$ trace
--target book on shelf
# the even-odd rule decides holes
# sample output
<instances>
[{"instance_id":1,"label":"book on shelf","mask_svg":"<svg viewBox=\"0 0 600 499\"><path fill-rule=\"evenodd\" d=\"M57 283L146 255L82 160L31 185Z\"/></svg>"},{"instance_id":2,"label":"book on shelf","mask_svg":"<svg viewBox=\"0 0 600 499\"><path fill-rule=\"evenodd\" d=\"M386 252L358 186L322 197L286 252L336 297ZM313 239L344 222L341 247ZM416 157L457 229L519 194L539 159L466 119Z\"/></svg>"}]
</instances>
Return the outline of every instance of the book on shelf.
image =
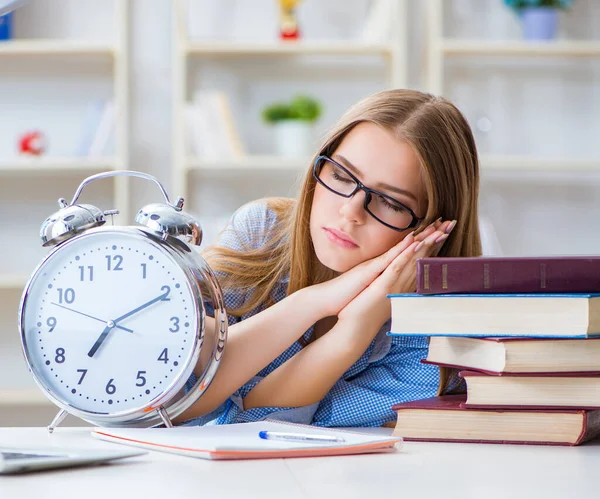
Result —
<instances>
[{"instance_id":1,"label":"book on shelf","mask_svg":"<svg viewBox=\"0 0 600 499\"><path fill-rule=\"evenodd\" d=\"M536 257L430 257L417 260L417 294L477 293L581 293L600 292L600 256L558 256Z\"/></svg>"},{"instance_id":2,"label":"book on shelf","mask_svg":"<svg viewBox=\"0 0 600 499\"><path fill-rule=\"evenodd\" d=\"M366 16L360 37L362 42L367 44L372 43L385 43L390 41L393 20L392 16L393 10L393 0L372 0L372 1Z\"/></svg>"},{"instance_id":3,"label":"book on shelf","mask_svg":"<svg viewBox=\"0 0 600 499\"><path fill-rule=\"evenodd\" d=\"M185 118L189 145L198 157L205 160L212 161L241 158L245 153L239 133L233 119L231 109L227 97L224 92L213 90L198 90L194 95L194 100L185 107Z\"/></svg>"},{"instance_id":4,"label":"book on shelf","mask_svg":"<svg viewBox=\"0 0 600 499\"><path fill-rule=\"evenodd\" d=\"M89 102L86 109L81 129L81 134L76 148L75 155L79 157L99 157L107 155L109 142L114 135L116 124L116 109L114 101L109 99L96 99Z\"/></svg>"},{"instance_id":5,"label":"book on shelf","mask_svg":"<svg viewBox=\"0 0 600 499\"><path fill-rule=\"evenodd\" d=\"M397 413L397 421L391 424L394 428L394 435L402 437L405 441L428 441L517 444L579 445L600 435L600 410L566 409L548 411L536 410L469 409L464 407L465 395L446 395L444 396L398 404L391 408Z\"/></svg>"},{"instance_id":6,"label":"book on shelf","mask_svg":"<svg viewBox=\"0 0 600 499\"><path fill-rule=\"evenodd\" d=\"M593 373L518 374L508 373L501 376L496 376L477 371L460 371L459 376L465 379L467 390L467 398L464 407L527 408L550 409L567 408L600 409L600 375Z\"/></svg>"},{"instance_id":7,"label":"book on shelf","mask_svg":"<svg viewBox=\"0 0 600 499\"><path fill-rule=\"evenodd\" d=\"M496 375L507 373L539 373L584 372L600 374L600 338L569 339L561 338L554 339L544 338L485 338L434 336L430 338L427 358L422 362L442 366L480 371Z\"/></svg>"},{"instance_id":8,"label":"book on shelf","mask_svg":"<svg viewBox=\"0 0 600 499\"><path fill-rule=\"evenodd\" d=\"M413 293L387 295L391 301L391 335L464 336L493 337L557 337L584 338L590 336L600 336L600 294L457 294L423 295Z\"/></svg>"},{"instance_id":9,"label":"book on shelf","mask_svg":"<svg viewBox=\"0 0 600 499\"><path fill-rule=\"evenodd\" d=\"M10 12L0 16L0 41L5 41L13 39L13 14L14 13Z\"/></svg>"}]
</instances>

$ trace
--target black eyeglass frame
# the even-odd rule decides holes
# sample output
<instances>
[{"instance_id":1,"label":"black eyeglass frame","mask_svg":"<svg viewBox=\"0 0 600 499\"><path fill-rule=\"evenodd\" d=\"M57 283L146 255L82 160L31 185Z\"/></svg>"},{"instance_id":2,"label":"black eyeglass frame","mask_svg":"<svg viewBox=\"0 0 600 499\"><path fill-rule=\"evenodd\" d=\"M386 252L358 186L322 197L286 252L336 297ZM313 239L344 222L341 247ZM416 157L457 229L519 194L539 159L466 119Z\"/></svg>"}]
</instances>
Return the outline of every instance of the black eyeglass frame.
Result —
<instances>
[{"instance_id":1,"label":"black eyeglass frame","mask_svg":"<svg viewBox=\"0 0 600 499\"><path fill-rule=\"evenodd\" d=\"M347 198L351 198L360 190L365 192L364 210L379 222L391 229L398 231L403 231L417 226L424 218L419 218L409 207L388 195L367 187L354 175L346 168L331 158L325 155L320 155L316 157L313 166L313 176L318 183L334 194ZM373 194L383 197L404 208L412 217L412 221L408 226L401 228L393 226L383 221L370 211L368 206L371 201ZM350 194L344 194L337 191L326 185L319 177L319 173L318 169L321 161L329 161L341 170L357 184L355 188Z\"/></svg>"}]
</instances>

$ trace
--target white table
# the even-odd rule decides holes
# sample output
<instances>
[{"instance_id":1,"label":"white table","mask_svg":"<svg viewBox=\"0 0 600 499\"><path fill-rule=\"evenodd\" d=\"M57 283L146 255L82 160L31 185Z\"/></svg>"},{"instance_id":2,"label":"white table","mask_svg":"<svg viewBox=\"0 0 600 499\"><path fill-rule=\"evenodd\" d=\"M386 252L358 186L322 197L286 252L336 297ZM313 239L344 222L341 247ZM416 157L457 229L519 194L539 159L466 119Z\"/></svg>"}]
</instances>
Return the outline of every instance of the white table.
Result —
<instances>
[{"instance_id":1,"label":"white table","mask_svg":"<svg viewBox=\"0 0 600 499\"><path fill-rule=\"evenodd\" d=\"M0 476L0 498L65 499L69 498L92 499L141 498L145 499L266 498L344 498L430 498L451 499L578 498L600 498L600 483L597 477L600 466L600 441L576 447L423 443L407 442L402 450L394 454L216 462L156 452L103 466L49 471L27 475ZM0 428L0 446L57 448L113 448L117 445L93 439L86 428L59 428L50 436L44 428ZM374 431L388 434L391 430L381 428Z\"/></svg>"}]
</instances>

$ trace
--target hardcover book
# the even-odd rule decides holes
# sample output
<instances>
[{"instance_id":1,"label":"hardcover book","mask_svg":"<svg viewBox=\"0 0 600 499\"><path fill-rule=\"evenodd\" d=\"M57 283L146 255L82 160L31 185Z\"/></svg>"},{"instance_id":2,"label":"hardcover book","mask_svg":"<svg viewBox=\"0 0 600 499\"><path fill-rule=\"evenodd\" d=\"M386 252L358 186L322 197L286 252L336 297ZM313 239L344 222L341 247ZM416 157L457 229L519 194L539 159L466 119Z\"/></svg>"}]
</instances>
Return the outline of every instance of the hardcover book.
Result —
<instances>
[{"instance_id":1,"label":"hardcover book","mask_svg":"<svg viewBox=\"0 0 600 499\"><path fill-rule=\"evenodd\" d=\"M587 293L600 292L600 256L549 256L543 257L432 257L417 259L417 294L453 293Z\"/></svg>"},{"instance_id":2,"label":"hardcover book","mask_svg":"<svg viewBox=\"0 0 600 499\"><path fill-rule=\"evenodd\" d=\"M506 374L502 376L491 376L481 372L473 371L460 371L459 376L465 379L467 387L467 398L464 407L505 408L528 408L547 409L568 408L591 409L600 409L600 375L588 373L557 373L549 375L531 374Z\"/></svg>"},{"instance_id":3,"label":"hardcover book","mask_svg":"<svg viewBox=\"0 0 600 499\"><path fill-rule=\"evenodd\" d=\"M430 338L428 353L425 363L469 370L483 371L489 374L500 375L507 373L549 373L576 372L600 374L600 338L575 339L521 338L483 338L434 336Z\"/></svg>"},{"instance_id":4,"label":"hardcover book","mask_svg":"<svg viewBox=\"0 0 600 499\"><path fill-rule=\"evenodd\" d=\"M388 295L391 301L391 335L462 336L495 337L524 337L585 338L589 336L600 336L600 294L469 294L423 295L413 293Z\"/></svg>"},{"instance_id":5,"label":"hardcover book","mask_svg":"<svg viewBox=\"0 0 600 499\"><path fill-rule=\"evenodd\" d=\"M428 441L517 444L579 445L600 435L600 411L576 410L567 409L548 411L533 410L465 409L463 404L465 400L465 395L447 395L444 396L398 404L391 408L397 412L394 434L408 441Z\"/></svg>"}]
</instances>

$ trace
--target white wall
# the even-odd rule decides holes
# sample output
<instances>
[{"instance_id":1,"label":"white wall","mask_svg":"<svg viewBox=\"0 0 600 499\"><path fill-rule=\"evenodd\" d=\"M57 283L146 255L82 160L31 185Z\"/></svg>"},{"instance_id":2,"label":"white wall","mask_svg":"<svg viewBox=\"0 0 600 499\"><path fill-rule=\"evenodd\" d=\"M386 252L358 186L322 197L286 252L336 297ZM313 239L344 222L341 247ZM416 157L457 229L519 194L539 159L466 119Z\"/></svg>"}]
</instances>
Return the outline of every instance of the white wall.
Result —
<instances>
[{"instance_id":1,"label":"white wall","mask_svg":"<svg viewBox=\"0 0 600 499\"><path fill-rule=\"evenodd\" d=\"M490 118L494 126L488 135L474 128L481 152L549 155L600 159L598 62L585 59L528 61L521 64L472 60L447 65L448 92L474 124L481 117ZM481 210L495 224L505 254L596 253L600 237L595 229L600 209L597 200L600 191L597 175L534 173L522 178L512 174L483 175ZM384 73L381 65L367 61L357 68L340 59L324 63L314 58L279 60L273 67L268 60L248 59L232 63L226 59L208 64L194 62L189 83L199 86L218 85L229 91L245 145L250 152L265 153L272 149L271 132L259 119L260 107L271 99L284 97L300 89L313 92L324 100L325 113L317 132L322 133L352 101L380 88ZM49 155L68 155L72 152L87 100L111 93L110 65L87 64L77 67L76 79L69 64L45 61L34 67L26 61L11 60L6 72L0 69L0 158L13 154L17 132L36 125L51 132ZM157 176L168 188L171 183L172 56L171 49L171 0L132 0L131 51L131 167ZM0 187L4 213L21 219L22 224L5 224L4 238L23 241L24 248L1 249L12 270L26 273L42 253L37 244L37 224L55 208L56 191L69 198L81 178L47 178L37 183L25 178L1 178ZM195 0L190 25L198 36L269 39L274 37L275 0L255 0L251 3L238 0ZM16 28L21 36L69 36L80 38L104 39L113 35L109 2L101 0L53 0L54 12L49 3L38 0L31 7L36 23L18 22ZM217 174L194 175L195 191L187 206L201 216L227 215L234 205L264 194L290 194L296 174L284 172L272 176L258 174L252 179L238 175L231 181ZM497 0L451 0L453 8L446 17L451 36L519 37L517 19ZM300 17L306 38L317 39L325 36L354 37L369 0L304 0L300 5ZM561 20L562 36L586 39L598 34L600 22L598 1L578 0L572 12ZM409 42L411 47L409 85L419 89L423 70L423 3L416 0L410 3ZM157 192L151 184L132 180L133 208L157 199ZM87 199L109 208L110 186L96 186Z\"/></svg>"},{"instance_id":2,"label":"white wall","mask_svg":"<svg viewBox=\"0 0 600 499\"><path fill-rule=\"evenodd\" d=\"M528 61L515 65L511 62L474 60L447 65L448 94L474 123L483 116L492 120L492 132L485 134L474 127L481 153L532 154L563 157L600 159L600 142L596 138L600 131L599 62L585 59ZM600 211L600 181L597 174L579 174L566 172L562 174L536 172L518 177L519 173L482 174L481 211L495 225L504 254L596 253L600 247L600 233L596 229ZM288 95L295 83L325 98L326 110L321 129L332 123L350 101L377 89L380 68L367 62L362 71L341 66L338 70L344 81L326 81L339 76L325 68L315 78L305 75L311 67L322 68L317 61L300 62L300 69L294 69L294 61L283 61L284 67L269 67L268 62L250 60L232 65L225 60L197 72L191 80L201 86L219 82L230 90L234 105L237 99L247 104L237 112L246 147L252 152L269 152L269 134L256 125L256 116L266 99ZM169 0L134 0L135 12L132 33L132 153L133 167L153 173L169 183L168 166L170 159L170 28L168 24L170 9ZM248 37L253 29L259 39L273 37L268 25L274 18L273 1L238 2L227 0L211 13L190 22L198 36L231 37ZM450 26L447 34L454 36L487 36L497 39L520 36L518 22L499 0L452 0L454 8L446 20ZM330 0L325 15L319 14L316 0L303 0L300 11L307 38L317 38L322 35L324 23L330 22L333 34L346 38L357 32L349 1ZM599 2L578 0L570 13L561 18L561 37L592 38L600 33ZM423 67L423 3L415 1L410 6L410 86L419 89ZM228 194L223 178L215 174L195 179L202 201L213 207ZM279 184L294 181L293 175L281 173L265 188L268 193L290 193L289 187ZM238 178L229 191L228 205L246 199L240 190L249 183ZM195 10L210 7L214 0L195 0ZM362 13L367 2L353 1L357 13ZM255 183L262 183L266 177L262 175ZM216 182L222 182L216 190L211 187Z\"/></svg>"}]
</instances>

